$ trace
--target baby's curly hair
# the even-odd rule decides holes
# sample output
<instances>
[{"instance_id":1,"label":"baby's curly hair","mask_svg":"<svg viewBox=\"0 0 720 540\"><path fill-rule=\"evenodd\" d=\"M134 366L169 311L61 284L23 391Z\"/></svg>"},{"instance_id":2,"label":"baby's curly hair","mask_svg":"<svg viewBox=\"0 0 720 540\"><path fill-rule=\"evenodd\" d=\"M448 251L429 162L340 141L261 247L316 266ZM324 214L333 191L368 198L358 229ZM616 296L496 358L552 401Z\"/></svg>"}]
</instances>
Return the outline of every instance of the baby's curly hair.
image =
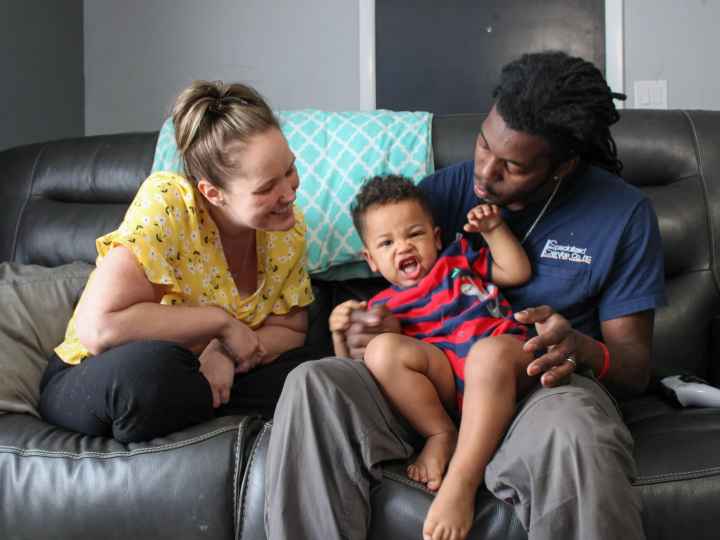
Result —
<instances>
[{"instance_id":1,"label":"baby's curly hair","mask_svg":"<svg viewBox=\"0 0 720 540\"><path fill-rule=\"evenodd\" d=\"M432 209L423 191L407 177L397 175L374 176L365 181L351 206L351 213L354 225L364 243L365 227L364 219L367 212L372 206L381 206L406 201L416 201L428 215L434 224Z\"/></svg>"}]
</instances>

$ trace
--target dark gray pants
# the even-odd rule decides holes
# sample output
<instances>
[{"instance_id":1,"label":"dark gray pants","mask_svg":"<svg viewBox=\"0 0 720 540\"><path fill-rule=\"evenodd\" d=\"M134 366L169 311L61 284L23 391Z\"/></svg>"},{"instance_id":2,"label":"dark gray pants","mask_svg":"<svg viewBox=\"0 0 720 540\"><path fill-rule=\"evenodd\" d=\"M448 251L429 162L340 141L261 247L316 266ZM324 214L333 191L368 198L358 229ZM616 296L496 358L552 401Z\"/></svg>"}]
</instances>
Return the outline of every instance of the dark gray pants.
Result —
<instances>
[{"instance_id":1,"label":"dark gray pants","mask_svg":"<svg viewBox=\"0 0 720 540\"><path fill-rule=\"evenodd\" d=\"M382 478L382 462L409 458L414 452L412 443L417 437L392 410L362 362L331 358L302 365L289 374L276 409L267 458L266 498L266 528L268 540L337 539L365 540L369 526L371 482ZM496 496L512 504L531 540L564 538L582 540L643 539L639 496L629 484L635 473L631 437L606 390L590 379L574 375L569 385L551 389L539 388L519 405L517 415L486 471L486 486Z\"/></svg>"}]
</instances>

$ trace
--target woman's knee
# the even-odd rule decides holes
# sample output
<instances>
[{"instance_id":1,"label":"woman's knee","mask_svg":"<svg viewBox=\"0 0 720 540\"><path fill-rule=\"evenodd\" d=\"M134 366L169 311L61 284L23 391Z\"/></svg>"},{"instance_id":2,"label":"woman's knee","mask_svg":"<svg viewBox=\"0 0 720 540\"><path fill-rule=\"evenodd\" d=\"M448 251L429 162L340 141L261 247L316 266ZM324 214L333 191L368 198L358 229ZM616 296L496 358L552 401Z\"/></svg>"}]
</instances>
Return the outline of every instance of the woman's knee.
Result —
<instances>
[{"instance_id":1,"label":"woman's knee","mask_svg":"<svg viewBox=\"0 0 720 540\"><path fill-rule=\"evenodd\" d=\"M190 375L199 374L199 362L196 355L187 349L176 343L161 341L140 341L126 344L109 350L96 357L92 357L84 362L88 370L92 370L92 375L101 380L105 379L106 384L140 386L149 385L153 386L161 382L167 383L178 382Z\"/></svg>"}]
</instances>

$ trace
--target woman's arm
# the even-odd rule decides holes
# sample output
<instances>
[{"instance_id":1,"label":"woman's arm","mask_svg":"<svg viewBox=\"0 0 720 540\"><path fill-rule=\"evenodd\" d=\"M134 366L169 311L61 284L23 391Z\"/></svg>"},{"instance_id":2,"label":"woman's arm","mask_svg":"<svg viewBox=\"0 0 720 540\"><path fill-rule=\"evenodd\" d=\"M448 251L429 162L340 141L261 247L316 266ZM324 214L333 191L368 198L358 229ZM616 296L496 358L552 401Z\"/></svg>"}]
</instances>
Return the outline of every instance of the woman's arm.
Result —
<instances>
[{"instance_id":1,"label":"woman's arm","mask_svg":"<svg viewBox=\"0 0 720 540\"><path fill-rule=\"evenodd\" d=\"M150 283L142 268L130 250L121 246L116 246L102 259L83 293L77 308L75 321L78 338L91 354L97 354L113 347L136 340L151 339L173 341L198 352L202 351L212 338L225 336L232 325L232 317L221 308L213 306L193 307L160 305L160 301L165 291L164 287Z\"/></svg>"},{"instance_id":2,"label":"woman's arm","mask_svg":"<svg viewBox=\"0 0 720 540\"><path fill-rule=\"evenodd\" d=\"M265 364L272 362L282 353L304 345L308 324L307 308L298 308L285 315L271 315L266 318L262 326L255 331L265 352L258 363Z\"/></svg>"}]
</instances>

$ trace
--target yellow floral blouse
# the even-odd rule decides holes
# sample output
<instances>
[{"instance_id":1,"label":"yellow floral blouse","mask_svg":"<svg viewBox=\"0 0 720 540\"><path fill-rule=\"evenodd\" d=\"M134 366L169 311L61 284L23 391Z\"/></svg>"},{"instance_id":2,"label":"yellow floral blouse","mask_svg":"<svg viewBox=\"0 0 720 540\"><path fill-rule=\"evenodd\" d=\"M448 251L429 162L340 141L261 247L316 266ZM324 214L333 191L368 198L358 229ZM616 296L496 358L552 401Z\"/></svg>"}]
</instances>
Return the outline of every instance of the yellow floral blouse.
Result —
<instances>
[{"instance_id":1,"label":"yellow floral blouse","mask_svg":"<svg viewBox=\"0 0 720 540\"><path fill-rule=\"evenodd\" d=\"M161 304L214 305L221 307L252 328L258 328L269 314L285 315L294 307L306 306L314 300L310 280L305 268L305 225L302 213L295 207L296 224L290 231L256 231L259 287L251 296L241 298L229 270L216 226L207 210L202 196L190 181L174 173L159 172L153 174L143 182L118 229L97 239L98 263L113 246L121 245L130 249L141 264L150 282L168 286L168 292L161 300ZM90 354L77 339L74 314L67 327L65 339L54 351L68 364L77 364Z\"/></svg>"}]
</instances>

